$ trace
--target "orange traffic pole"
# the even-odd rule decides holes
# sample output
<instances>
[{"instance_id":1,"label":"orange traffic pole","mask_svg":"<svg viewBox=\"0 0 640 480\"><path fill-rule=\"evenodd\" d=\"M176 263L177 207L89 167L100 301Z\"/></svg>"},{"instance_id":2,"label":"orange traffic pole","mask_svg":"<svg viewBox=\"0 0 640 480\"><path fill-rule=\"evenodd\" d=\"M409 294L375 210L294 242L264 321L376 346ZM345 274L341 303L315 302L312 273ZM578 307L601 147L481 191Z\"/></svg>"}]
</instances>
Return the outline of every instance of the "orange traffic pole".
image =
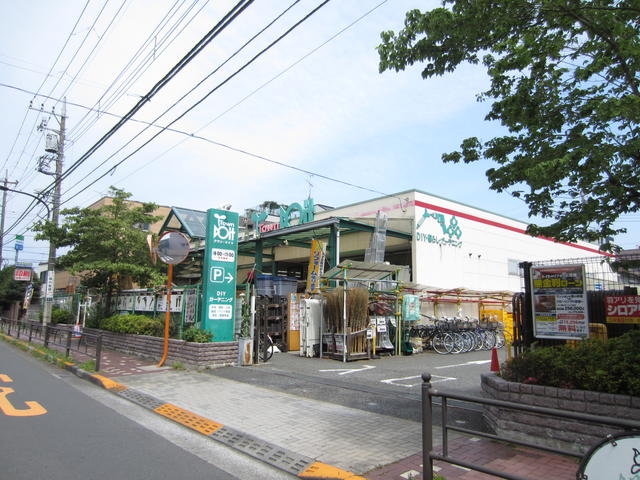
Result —
<instances>
[{"instance_id":1,"label":"orange traffic pole","mask_svg":"<svg viewBox=\"0 0 640 480\"><path fill-rule=\"evenodd\" d=\"M164 332L164 340L163 355L160 361L157 366L159 367L163 366L168 354L169 333L170 321L171 294L172 288L172 284L173 264L169 263L168 266L167 297L166 304L165 325Z\"/></svg>"}]
</instances>

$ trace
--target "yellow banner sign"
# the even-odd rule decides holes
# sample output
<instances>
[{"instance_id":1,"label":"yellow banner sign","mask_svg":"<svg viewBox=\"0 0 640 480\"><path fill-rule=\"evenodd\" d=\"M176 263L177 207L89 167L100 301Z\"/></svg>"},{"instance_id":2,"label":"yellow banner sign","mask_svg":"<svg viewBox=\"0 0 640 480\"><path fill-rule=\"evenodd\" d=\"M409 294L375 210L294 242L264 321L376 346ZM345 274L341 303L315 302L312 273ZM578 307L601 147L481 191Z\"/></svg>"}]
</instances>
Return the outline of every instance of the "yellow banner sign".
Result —
<instances>
[{"instance_id":1,"label":"yellow banner sign","mask_svg":"<svg viewBox=\"0 0 640 480\"><path fill-rule=\"evenodd\" d=\"M324 268L326 249L326 244L318 240L313 240L312 243L311 253L309 261L307 283L306 289L307 293L320 293L320 281L321 277L324 272Z\"/></svg>"}]
</instances>

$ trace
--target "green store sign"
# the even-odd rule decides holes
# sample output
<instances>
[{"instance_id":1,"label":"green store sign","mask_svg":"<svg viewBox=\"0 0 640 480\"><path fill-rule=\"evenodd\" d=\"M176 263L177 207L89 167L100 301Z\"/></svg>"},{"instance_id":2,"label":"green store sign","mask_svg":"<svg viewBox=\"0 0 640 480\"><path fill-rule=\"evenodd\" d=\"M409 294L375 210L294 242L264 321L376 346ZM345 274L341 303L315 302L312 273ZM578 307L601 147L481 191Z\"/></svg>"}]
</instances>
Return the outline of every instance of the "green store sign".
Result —
<instances>
[{"instance_id":1,"label":"green store sign","mask_svg":"<svg viewBox=\"0 0 640 480\"><path fill-rule=\"evenodd\" d=\"M237 213L224 210L208 209L207 214L207 229L205 247L203 274L203 291L202 328L214 332L214 342L234 341L234 333L236 277L238 238L238 223L239 217Z\"/></svg>"},{"instance_id":2,"label":"green store sign","mask_svg":"<svg viewBox=\"0 0 640 480\"><path fill-rule=\"evenodd\" d=\"M457 248L462 248L462 243L461 239L462 235L462 230L459 224L456 216L450 216L448 223L444 214L432 212L425 208L424 213L416 225L416 241L423 242L445 246L451 246ZM426 233L418 231L427 220L435 220L439 225L442 235L431 233Z\"/></svg>"},{"instance_id":3,"label":"green store sign","mask_svg":"<svg viewBox=\"0 0 640 480\"><path fill-rule=\"evenodd\" d=\"M252 213L252 219L256 226L256 230L260 233L264 233L275 230L291 226L292 216L294 212L299 212L298 224L302 224L312 222L315 217L314 199L309 198L304 200L302 205L296 202L286 207L281 206L279 210L279 223L263 224L269 215L267 211Z\"/></svg>"}]
</instances>

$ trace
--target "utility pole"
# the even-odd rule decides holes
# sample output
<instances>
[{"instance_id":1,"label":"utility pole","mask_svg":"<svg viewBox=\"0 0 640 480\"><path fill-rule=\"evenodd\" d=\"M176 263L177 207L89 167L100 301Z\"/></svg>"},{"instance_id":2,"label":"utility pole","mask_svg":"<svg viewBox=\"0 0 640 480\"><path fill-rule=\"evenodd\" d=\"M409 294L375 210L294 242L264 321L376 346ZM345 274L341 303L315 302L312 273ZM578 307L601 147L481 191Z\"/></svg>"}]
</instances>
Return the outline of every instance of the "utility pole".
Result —
<instances>
[{"instance_id":1,"label":"utility pole","mask_svg":"<svg viewBox=\"0 0 640 480\"><path fill-rule=\"evenodd\" d=\"M5 174L5 178L2 182L4 187L3 194L2 205L0 217L0 269L2 268L3 258L3 245L4 229L6 208L7 190L6 191L7 185L17 185L18 183L17 181L13 182L8 181L8 169Z\"/></svg>"},{"instance_id":2,"label":"utility pole","mask_svg":"<svg viewBox=\"0 0 640 480\"><path fill-rule=\"evenodd\" d=\"M55 185L54 189L51 221L56 228L58 226L60 205L61 201L61 177L64 154L65 131L66 117L66 96L63 100L62 112L59 119L55 112L51 112L59 124L55 173L53 173ZM46 283L45 302L43 316L43 325L50 323L53 303L53 297L55 285L55 272L56 248L54 243L50 240L49 249L47 275Z\"/></svg>"}]
</instances>

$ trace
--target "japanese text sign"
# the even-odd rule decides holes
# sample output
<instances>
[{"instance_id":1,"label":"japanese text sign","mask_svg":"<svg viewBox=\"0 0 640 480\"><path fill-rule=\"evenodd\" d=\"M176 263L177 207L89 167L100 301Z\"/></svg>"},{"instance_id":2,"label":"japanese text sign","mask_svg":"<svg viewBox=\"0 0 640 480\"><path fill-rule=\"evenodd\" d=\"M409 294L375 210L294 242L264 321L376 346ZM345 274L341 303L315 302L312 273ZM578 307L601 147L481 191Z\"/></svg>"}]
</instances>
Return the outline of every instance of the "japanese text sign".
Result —
<instances>
[{"instance_id":1,"label":"japanese text sign","mask_svg":"<svg viewBox=\"0 0 640 480\"><path fill-rule=\"evenodd\" d=\"M531 285L532 289L534 334L536 338L575 339L588 338L588 314L586 298L584 265L565 265L538 267L531 267Z\"/></svg>"},{"instance_id":2,"label":"japanese text sign","mask_svg":"<svg viewBox=\"0 0 640 480\"><path fill-rule=\"evenodd\" d=\"M234 340L236 274L238 239L238 221L239 217L237 213L224 210L209 209L207 213L207 234L205 244L204 266L202 275L203 281L203 294L202 327L214 333L214 341L221 342Z\"/></svg>"},{"instance_id":3,"label":"japanese text sign","mask_svg":"<svg viewBox=\"0 0 640 480\"><path fill-rule=\"evenodd\" d=\"M630 295L626 296L605 296L606 318L606 323L629 324L640 324L640 296L636 295Z\"/></svg>"}]
</instances>

